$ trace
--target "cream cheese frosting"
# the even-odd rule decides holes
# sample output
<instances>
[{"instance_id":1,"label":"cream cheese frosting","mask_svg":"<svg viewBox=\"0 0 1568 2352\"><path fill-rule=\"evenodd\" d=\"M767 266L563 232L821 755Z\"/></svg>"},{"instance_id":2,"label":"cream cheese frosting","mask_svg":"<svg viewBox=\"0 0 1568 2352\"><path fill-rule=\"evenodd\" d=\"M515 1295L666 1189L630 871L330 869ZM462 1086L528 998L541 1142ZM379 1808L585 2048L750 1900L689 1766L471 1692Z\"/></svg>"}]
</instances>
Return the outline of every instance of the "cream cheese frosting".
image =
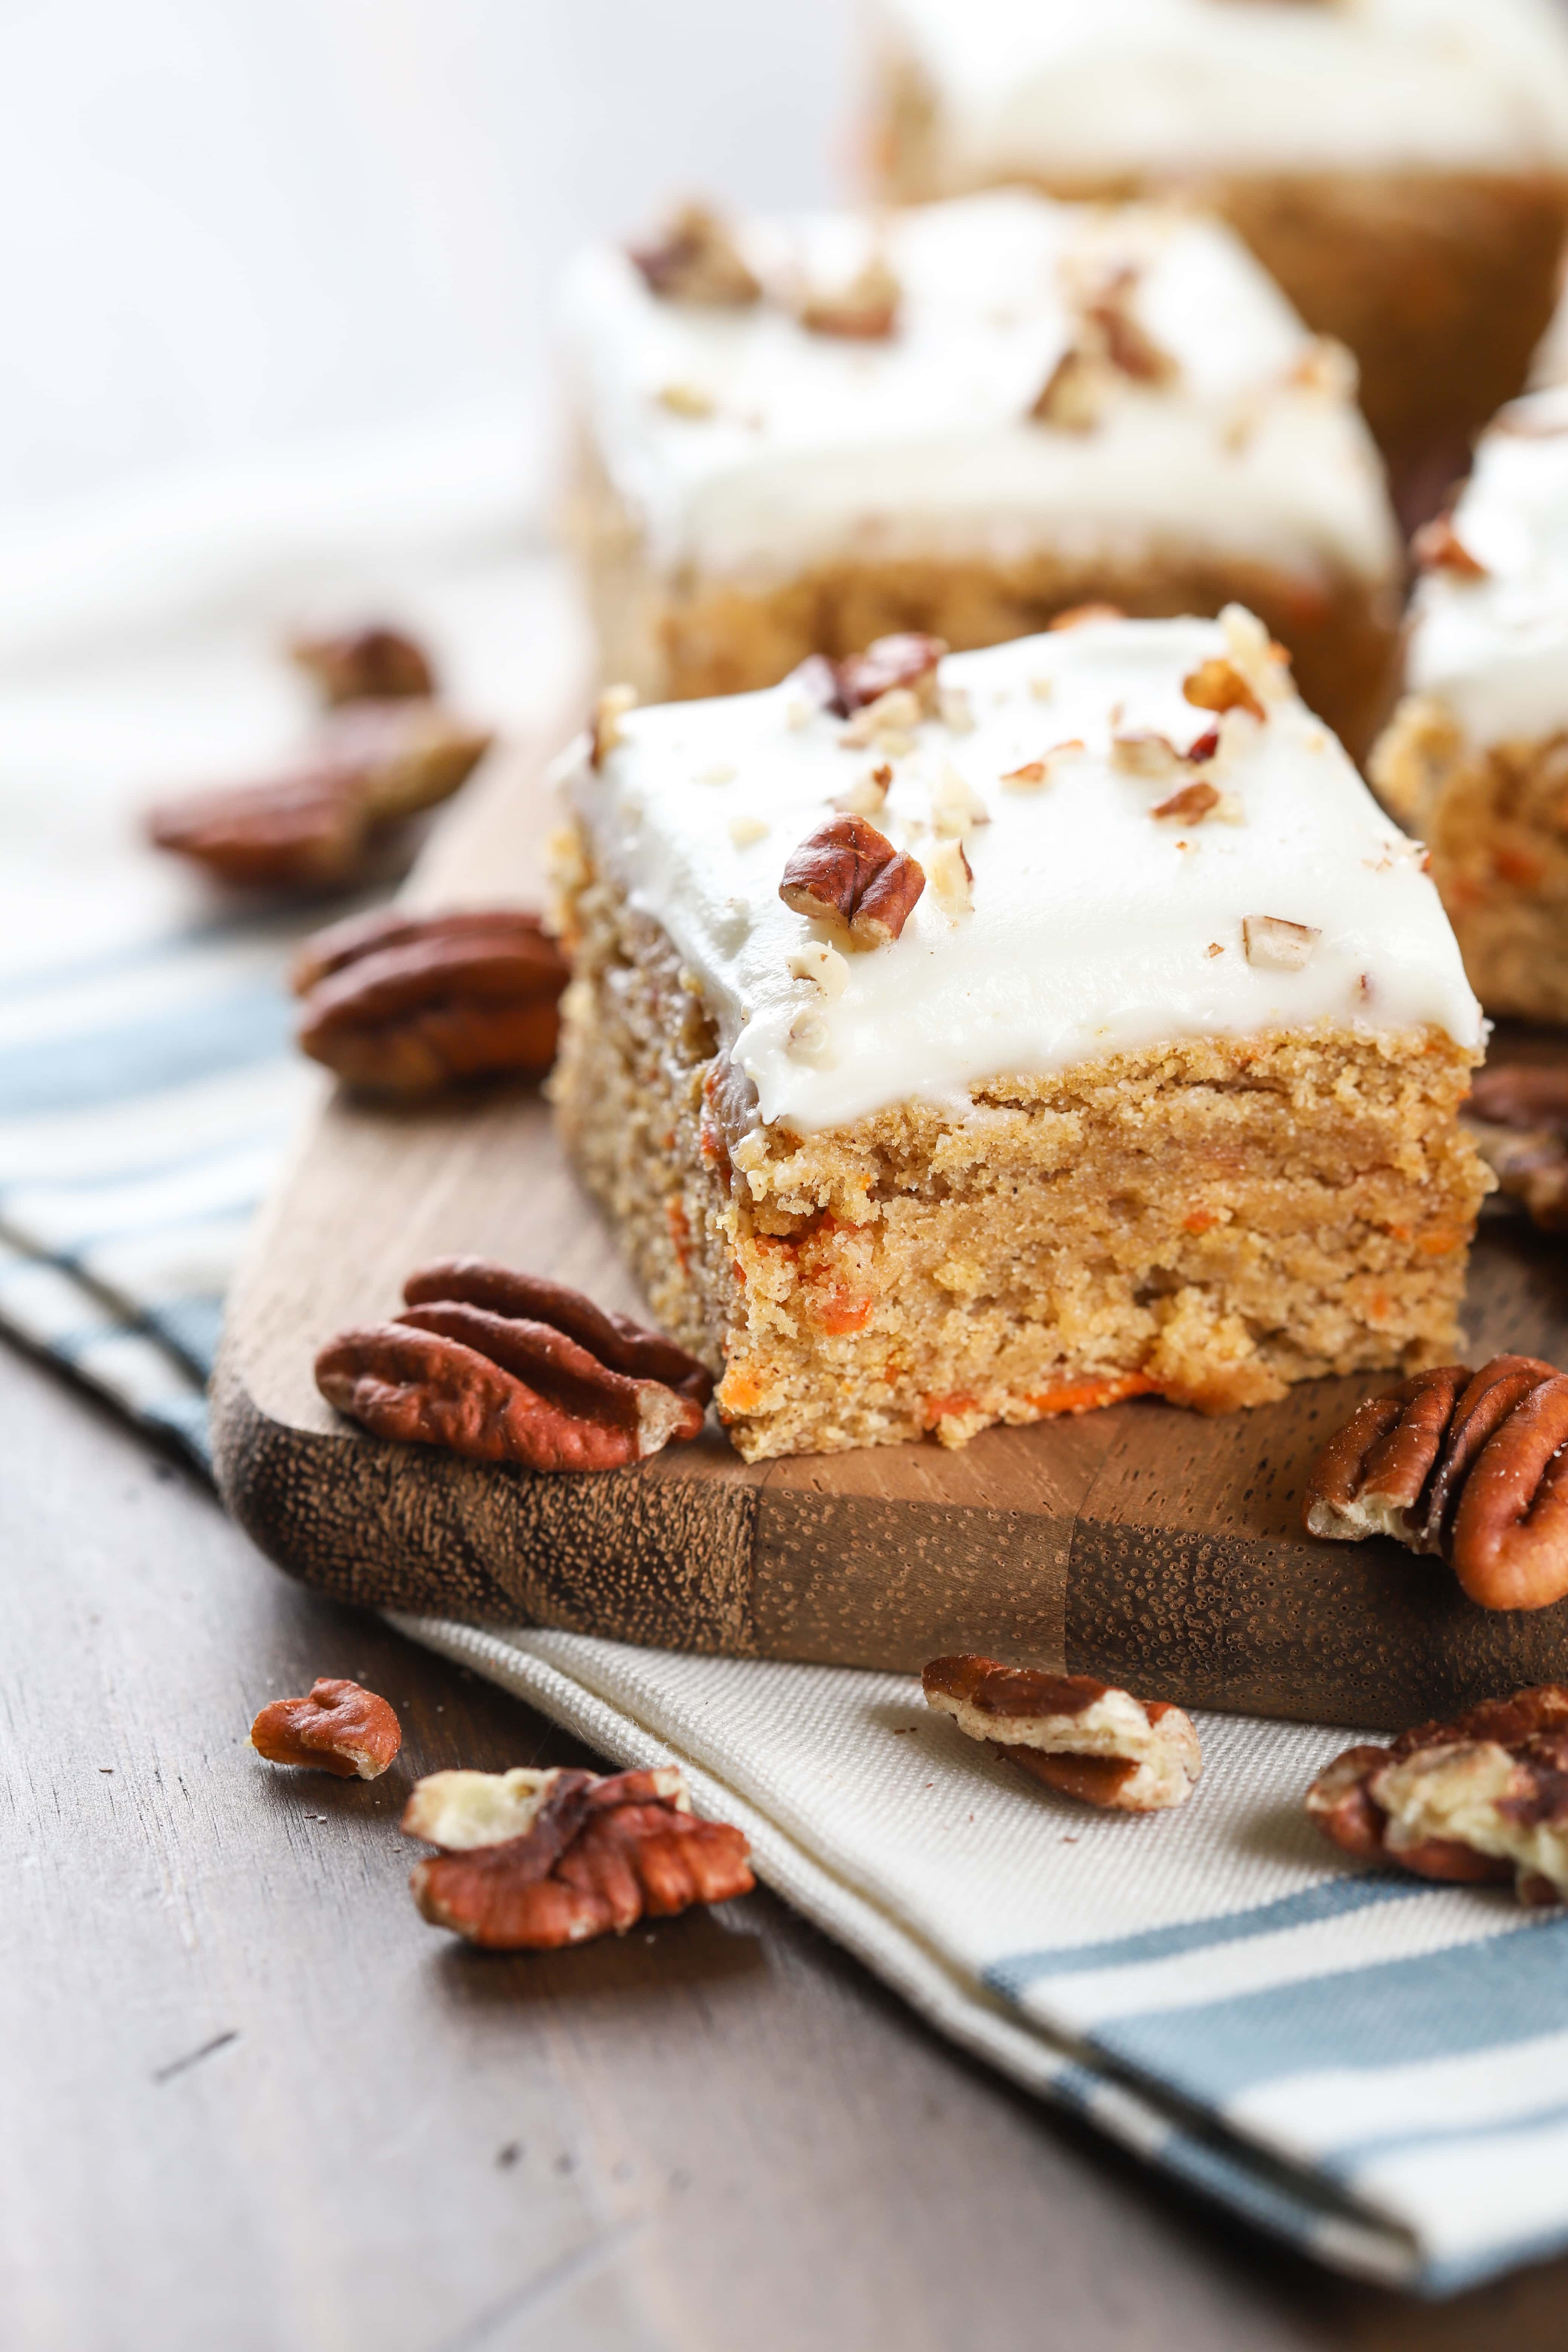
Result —
<instances>
[{"instance_id":1,"label":"cream cheese frosting","mask_svg":"<svg viewBox=\"0 0 1568 2352\"><path fill-rule=\"evenodd\" d=\"M932 97L941 179L952 186L1023 173L1088 182L1126 172L1194 173L1400 168L1518 172L1568 163L1568 29L1552 0L880 0L879 14L895 52L910 57Z\"/></svg>"},{"instance_id":2,"label":"cream cheese frosting","mask_svg":"<svg viewBox=\"0 0 1568 2352\"><path fill-rule=\"evenodd\" d=\"M1453 526L1461 547L1483 569L1479 576L1449 568L1431 570L1420 580L1413 604L1406 675L1413 690L1436 696L1451 709L1475 744L1482 747L1513 739L1533 740L1568 728L1568 387L1567 383L1530 394L1506 406L1478 443L1474 469L1453 513Z\"/></svg>"},{"instance_id":3,"label":"cream cheese frosting","mask_svg":"<svg viewBox=\"0 0 1568 2352\"><path fill-rule=\"evenodd\" d=\"M605 247L583 256L567 281L565 332L592 441L656 568L777 582L834 557L963 554L1014 561L1045 545L1076 556L1139 558L1163 546L1255 559L1315 582L1347 572L1379 582L1396 575L1400 553L1377 457L1354 401L1350 362L1315 341L1262 268L1225 226L1161 208L1061 205L1023 192L1001 192L879 216L852 213L748 222L736 232L741 250L774 298L728 310L657 298L624 252ZM1124 264L1137 271L1128 305L1138 324L1176 365L1168 383L1120 383L1091 431L1031 422L1030 410L1073 340L1072 277ZM791 286L841 283L877 251L886 255L903 291L896 332L880 341L807 331L788 299Z\"/></svg>"},{"instance_id":4,"label":"cream cheese frosting","mask_svg":"<svg viewBox=\"0 0 1568 2352\"><path fill-rule=\"evenodd\" d=\"M632 710L597 770L577 746L562 772L599 865L668 935L718 1024L721 1045L754 1087L760 1119L804 1133L847 1123L911 1097L964 1111L974 1085L1000 1075L1047 1075L1110 1055L1184 1039L1246 1036L1324 1023L1375 1034L1432 1024L1474 1049L1482 1020L1420 850L1380 811L1331 734L1302 706L1255 621L1233 608L1219 621L1100 621L943 660L942 716L894 736L821 711L795 679L762 693ZM859 953L779 898L785 859L879 764L893 772L871 824L925 866L928 886L893 943ZM1184 682L1208 659L1234 661L1264 684L1264 718L1234 709L1217 720L1184 696ZM1218 804L1198 823L1152 814L1186 779L1212 779ZM1178 756L1217 726L1218 751L1199 768Z\"/></svg>"}]
</instances>

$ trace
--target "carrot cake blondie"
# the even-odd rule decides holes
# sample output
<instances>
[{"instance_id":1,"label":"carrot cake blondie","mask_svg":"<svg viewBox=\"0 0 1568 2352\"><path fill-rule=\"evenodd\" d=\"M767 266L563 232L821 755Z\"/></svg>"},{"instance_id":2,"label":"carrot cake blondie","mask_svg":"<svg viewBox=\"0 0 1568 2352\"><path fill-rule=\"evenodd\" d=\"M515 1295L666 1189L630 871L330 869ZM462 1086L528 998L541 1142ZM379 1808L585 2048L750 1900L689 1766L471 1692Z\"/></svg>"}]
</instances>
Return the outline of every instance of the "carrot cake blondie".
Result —
<instances>
[{"instance_id":1,"label":"carrot cake blondie","mask_svg":"<svg viewBox=\"0 0 1568 2352\"><path fill-rule=\"evenodd\" d=\"M879 38L874 131L882 185L900 200L935 198L1003 182L1028 182L1058 194L1120 197L1185 188L1233 223L1313 328L1342 339L1358 356L1365 410L1387 452L1402 459L1435 436L1457 446L1521 385L1531 346L1551 311L1555 262L1568 215L1568 20L1547 0L877 0Z\"/></svg>"},{"instance_id":2,"label":"carrot cake blondie","mask_svg":"<svg viewBox=\"0 0 1568 2352\"><path fill-rule=\"evenodd\" d=\"M1232 607L1217 621L1102 619L963 656L906 635L835 665L818 657L772 691L645 709L606 696L592 739L565 760L561 925L574 961L553 1091L564 1136L667 1329L722 1375L717 1405L748 1458L974 1432L1152 1391L1209 1412L1270 1401L1304 1376L1451 1358L1468 1245L1486 1177L1455 1117L1480 1049L1480 1016L1420 851L1384 817L1255 617Z\"/></svg>"},{"instance_id":3,"label":"carrot cake blondie","mask_svg":"<svg viewBox=\"0 0 1568 2352\"><path fill-rule=\"evenodd\" d=\"M1342 351L1313 339L1229 230L1155 208L1067 206L1013 191L879 217L854 213L725 226L690 208L649 248L587 254L570 279L566 311L585 464L579 517L606 678L629 678L650 699L733 692L773 685L810 651L841 657L884 633L914 628L970 648L1040 630L1059 611L1099 601L1147 615L1214 612L1244 600L1291 651L1304 695L1360 751L1388 710L1404 561L1375 452L1352 401L1353 372Z\"/></svg>"},{"instance_id":4,"label":"carrot cake blondie","mask_svg":"<svg viewBox=\"0 0 1568 2352\"><path fill-rule=\"evenodd\" d=\"M1413 602L1407 662L1408 694L1377 747L1369 772L1386 807L1429 845L1433 875L1458 935L1470 981L1489 1012L1553 1022L1568 1022L1568 383L1534 393L1505 407L1479 444L1474 471L1453 511L1417 535L1423 573Z\"/></svg>"}]
</instances>

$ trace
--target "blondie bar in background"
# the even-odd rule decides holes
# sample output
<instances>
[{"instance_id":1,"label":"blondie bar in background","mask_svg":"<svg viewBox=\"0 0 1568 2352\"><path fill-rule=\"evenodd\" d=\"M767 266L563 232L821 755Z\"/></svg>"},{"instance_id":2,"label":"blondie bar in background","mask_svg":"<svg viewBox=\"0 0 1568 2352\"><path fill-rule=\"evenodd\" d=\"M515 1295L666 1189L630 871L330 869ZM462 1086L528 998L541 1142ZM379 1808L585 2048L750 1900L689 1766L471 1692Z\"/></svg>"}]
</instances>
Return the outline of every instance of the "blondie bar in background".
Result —
<instances>
[{"instance_id":1,"label":"blondie bar in background","mask_svg":"<svg viewBox=\"0 0 1568 2352\"><path fill-rule=\"evenodd\" d=\"M1489 1013L1568 1023L1568 383L1557 383L1506 405L1479 443L1474 469L1451 515L1428 525L1416 541L1423 571L1412 605L1406 674L1410 691L1374 751L1369 772L1387 808L1429 845L1433 874L1458 935L1471 982Z\"/></svg>"},{"instance_id":2,"label":"blondie bar in background","mask_svg":"<svg viewBox=\"0 0 1568 2352\"><path fill-rule=\"evenodd\" d=\"M1037 631L1063 610L1102 601L1141 615L1208 614L1244 600L1291 651L1303 695L1361 751L1388 708L1404 562L1375 450L1353 401L1353 371L1342 350L1312 337L1230 230L1161 208L1067 206L1016 191L877 216L857 212L728 226L692 208L647 247L590 252L573 274L565 309L584 457L579 520L606 678L627 678L655 699L767 687L813 651L840 657L894 630L921 630L965 649Z\"/></svg>"},{"instance_id":3,"label":"blondie bar in background","mask_svg":"<svg viewBox=\"0 0 1568 2352\"><path fill-rule=\"evenodd\" d=\"M1531 347L1546 323L1568 204L1568 15L1552 0L879 0L872 145L883 189L900 199L937 197L1005 182L1028 182L1058 194L1120 197L1182 187L1230 219L1313 328L1342 340L1359 359L1364 408L1385 450L1403 471L1435 443L1454 448L1522 384Z\"/></svg>"},{"instance_id":4,"label":"blondie bar in background","mask_svg":"<svg viewBox=\"0 0 1568 2352\"><path fill-rule=\"evenodd\" d=\"M1487 1180L1456 1117L1480 1051L1480 1017L1420 850L1383 815L1255 618L1234 608L1219 620L1102 621L942 660L910 638L754 695L602 714L595 739L566 763L575 831L563 849L563 924L575 960L553 1089L564 1137L663 1326L722 1375L716 1402L747 1457L824 1451L1032 1421L1152 1391L1208 1412L1265 1402L1308 1376L1450 1358L1473 1219Z\"/></svg>"}]
</instances>

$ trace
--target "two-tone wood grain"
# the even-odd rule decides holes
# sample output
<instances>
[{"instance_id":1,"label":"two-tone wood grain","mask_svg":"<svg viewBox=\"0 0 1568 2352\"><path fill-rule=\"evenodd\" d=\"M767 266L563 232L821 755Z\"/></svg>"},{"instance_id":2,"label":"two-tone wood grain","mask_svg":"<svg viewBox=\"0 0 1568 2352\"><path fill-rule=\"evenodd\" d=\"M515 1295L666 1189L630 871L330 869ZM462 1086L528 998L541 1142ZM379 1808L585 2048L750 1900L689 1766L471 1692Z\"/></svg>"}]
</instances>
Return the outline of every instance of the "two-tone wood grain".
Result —
<instances>
[{"instance_id":1,"label":"two-tone wood grain","mask_svg":"<svg viewBox=\"0 0 1568 2352\"><path fill-rule=\"evenodd\" d=\"M1527 1616L1486 1613L1466 1601L1444 1570L1386 1543L1324 1546L1300 1533L1300 1483L1314 1451L1371 1383L1310 1382L1271 1408L1210 1421L1146 1400L1025 1430L988 1432L957 1453L925 1444L746 1465L718 1432L633 1469L589 1477L540 1477L372 1440L341 1422L315 1391L310 1361L331 1332L394 1308L405 1274L428 1257L468 1250L551 1273L614 1307L643 1311L603 1223L571 1174L537 1093L506 1089L430 1108L384 1108L332 1097L268 1209L234 1296L214 1395L220 1484L236 1515L276 1561L324 1591L363 1604L553 1625L650 1644L915 1671L929 1655L962 1648L1103 1675L1186 1703L1364 1725L1400 1724L1519 1683L1568 1675L1568 1603ZM499 772L434 841L409 895L425 905L537 893L536 843L546 820L535 760ZM1470 1320L1474 1345L1568 1359L1568 1254L1510 1223L1487 1226L1473 1262Z\"/></svg>"}]
</instances>

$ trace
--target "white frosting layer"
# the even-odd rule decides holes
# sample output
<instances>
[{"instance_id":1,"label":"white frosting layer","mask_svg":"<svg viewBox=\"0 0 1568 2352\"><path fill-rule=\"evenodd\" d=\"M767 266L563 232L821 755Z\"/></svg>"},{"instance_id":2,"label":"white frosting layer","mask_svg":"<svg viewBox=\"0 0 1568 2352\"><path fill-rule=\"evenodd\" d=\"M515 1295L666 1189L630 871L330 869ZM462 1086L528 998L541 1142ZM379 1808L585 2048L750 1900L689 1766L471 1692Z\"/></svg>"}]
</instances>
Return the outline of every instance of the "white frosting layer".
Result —
<instances>
[{"instance_id":1,"label":"white frosting layer","mask_svg":"<svg viewBox=\"0 0 1568 2352\"><path fill-rule=\"evenodd\" d=\"M1531 394L1507 406L1478 444L1474 469L1454 512L1454 527L1462 545L1486 571L1480 579L1450 570L1431 572L1421 580L1415 596L1406 675L1413 689L1437 695L1451 708L1477 745L1541 737L1568 727L1568 383Z\"/></svg>"},{"instance_id":2,"label":"white frosting layer","mask_svg":"<svg viewBox=\"0 0 1568 2352\"><path fill-rule=\"evenodd\" d=\"M634 711L599 772L576 753L568 783L605 867L668 933L718 1022L722 1042L756 1087L762 1118L805 1132L853 1120L909 1097L962 1105L973 1084L1001 1074L1047 1074L1108 1055L1181 1039L1249 1035L1326 1020L1374 1033L1434 1023L1469 1047L1479 1043L1481 1017L1420 851L1380 812L1336 741L1287 687L1264 720L1228 716L1217 777L1237 823L1215 814L1195 825L1150 814L1183 777L1136 775L1111 762L1111 733L1156 730L1184 751L1213 722L1182 695L1183 679L1228 642L1218 622L1099 622L944 660L943 687L964 688L973 723L966 732L932 719L915 730L875 824L933 868L932 798L952 810L973 793L989 814L963 837L973 877L971 912L953 911L930 883L895 944L844 956L825 988L790 973L832 936L777 897L785 859L883 752L843 744L844 720L808 710L796 687ZM1263 916L1316 931L1298 969L1247 958L1242 923ZM999 780L1073 737L1087 748L1047 762L1047 781L1029 790Z\"/></svg>"},{"instance_id":3,"label":"white frosting layer","mask_svg":"<svg viewBox=\"0 0 1568 2352\"><path fill-rule=\"evenodd\" d=\"M1291 379L1315 348L1294 311L1239 242L1223 226L1153 209L1067 206L1011 191L892 214L879 234L868 215L846 214L747 225L739 239L764 281L840 284L879 240L904 290L897 333L876 342L806 331L781 299L724 311L655 298L624 252L604 248L582 257L567 282L567 332L591 434L613 484L644 531L655 565L767 582L838 556L963 553L1008 560L1044 547L1137 559L1163 544L1258 559L1311 579L1343 571L1380 579L1394 573L1399 557L1379 464L1361 416L1331 367ZM1135 319L1179 366L1174 381L1158 387L1121 380L1095 429L1072 433L1028 418L1074 332L1062 275L1093 257L1133 262L1143 273L1131 305Z\"/></svg>"},{"instance_id":4,"label":"white frosting layer","mask_svg":"<svg viewBox=\"0 0 1568 2352\"><path fill-rule=\"evenodd\" d=\"M1568 163L1568 28L1552 0L879 0L895 47L912 56L937 100L936 131L945 184L963 185L1026 171L1070 180L1131 171L1176 173L1395 167L1521 170Z\"/></svg>"}]
</instances>

